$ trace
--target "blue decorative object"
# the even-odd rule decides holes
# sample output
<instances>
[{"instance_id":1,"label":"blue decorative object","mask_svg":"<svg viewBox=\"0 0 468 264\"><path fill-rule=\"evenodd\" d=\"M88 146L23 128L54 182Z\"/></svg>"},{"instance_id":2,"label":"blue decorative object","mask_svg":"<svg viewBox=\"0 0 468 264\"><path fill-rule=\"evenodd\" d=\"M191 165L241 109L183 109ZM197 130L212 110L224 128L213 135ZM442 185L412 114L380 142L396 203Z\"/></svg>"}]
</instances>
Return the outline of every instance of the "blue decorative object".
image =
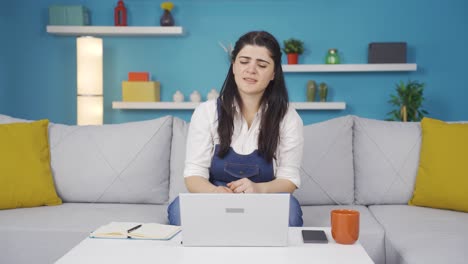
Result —
<instances>
[{"instance_id":1,"label":"blue decorative object","mask_svg":"<svg viewBox=\"0 0 468 264\"><path fill-rule=\"evenodd\" d=\"M90 24L89 13L88 9L84 6L78 5L70 6L72 5L53 5L49 7L49 25L73 25L82 26Z\"/></svg>"}]
</instances>

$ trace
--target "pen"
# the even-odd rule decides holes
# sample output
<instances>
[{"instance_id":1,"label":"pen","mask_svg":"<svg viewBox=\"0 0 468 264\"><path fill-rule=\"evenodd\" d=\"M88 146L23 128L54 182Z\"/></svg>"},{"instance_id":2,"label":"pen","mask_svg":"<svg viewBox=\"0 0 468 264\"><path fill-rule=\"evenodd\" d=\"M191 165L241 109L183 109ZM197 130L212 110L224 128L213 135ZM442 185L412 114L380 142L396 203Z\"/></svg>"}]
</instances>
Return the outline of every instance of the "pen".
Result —
<instances>
[{"instance_id":1,"label":"pen","mask_svg":"<svg viewBox=\"0 0 468 264\"><path fill-rule=\"evenodd\" d=\"M136 230L142 226L140 223L139 225L138 225L127 230L127 234L128 233L132 232Z\"/></svg>"}]
</instances>

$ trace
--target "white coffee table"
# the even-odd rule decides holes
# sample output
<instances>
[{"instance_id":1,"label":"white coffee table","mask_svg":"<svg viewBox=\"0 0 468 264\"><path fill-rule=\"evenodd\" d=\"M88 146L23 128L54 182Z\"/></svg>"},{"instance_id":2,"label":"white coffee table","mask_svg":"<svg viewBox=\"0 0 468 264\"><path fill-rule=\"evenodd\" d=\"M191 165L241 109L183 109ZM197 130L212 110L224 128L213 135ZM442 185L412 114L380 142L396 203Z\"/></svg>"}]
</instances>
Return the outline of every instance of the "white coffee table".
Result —
<instances>
[{"instance_id":1,"label":"white coffee table","mask_svg":"<svg viewBox=\"0 0 468 264\"><path fill-rule=\"evenodd\" d=\"M285 247L185 247L181 246L182 232L169 241L141 240L111 239L97 239L87 238L80 243L56 262L60 264L79 263L110 263L115 264L120 263L124 264L135 263L164 263L179 264L192 263L215 264L233 264L256 263L281 264L290 263L298 264L305 263L335 263L339 264L348 263L355 263L364 264L373 262L359 242L352 245L346 245L336 244L331 235L330 228L321 228L305 227L301 228L289 228L289 245ZM321 229L325 231L329 240L329 244L304 244L302 240L301 229Z\"/></svg>"}]
</instances>

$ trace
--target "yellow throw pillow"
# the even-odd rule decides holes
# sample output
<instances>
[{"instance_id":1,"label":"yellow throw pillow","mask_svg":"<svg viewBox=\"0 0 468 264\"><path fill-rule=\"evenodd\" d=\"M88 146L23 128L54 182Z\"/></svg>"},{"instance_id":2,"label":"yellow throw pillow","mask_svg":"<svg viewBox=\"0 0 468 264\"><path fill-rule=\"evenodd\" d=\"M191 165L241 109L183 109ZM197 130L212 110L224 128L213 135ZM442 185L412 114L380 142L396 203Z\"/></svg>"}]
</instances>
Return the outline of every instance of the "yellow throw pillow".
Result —
<instances>
[{"instance_id":1,"label":"yellow throw pillow","mask_svg":"<svg viewBox=\"0 0 468 264\"><path fill-rule=\"evenodd\" d=\"M413 205L468 212L468 124L453 123L449 124L436 119L424 118L421 123L422 131L422 140L419 165L413 196L408 204Z\"/></svg>"},{"instance_id":2,"label":"yellow throw pillow","mask_svg":"<svg viewBox=\"0 0 468 264\"><path fill-rule=\"evenodd\" d=\"M58 205L62 203L56 192L51 172L50 161L50 155L48 139L48 120L39 120L39 121L28 123L13 123L0 125L0 209L8 209L24 207L32 207L46 205Z\"/></svg>"}]
</instances>

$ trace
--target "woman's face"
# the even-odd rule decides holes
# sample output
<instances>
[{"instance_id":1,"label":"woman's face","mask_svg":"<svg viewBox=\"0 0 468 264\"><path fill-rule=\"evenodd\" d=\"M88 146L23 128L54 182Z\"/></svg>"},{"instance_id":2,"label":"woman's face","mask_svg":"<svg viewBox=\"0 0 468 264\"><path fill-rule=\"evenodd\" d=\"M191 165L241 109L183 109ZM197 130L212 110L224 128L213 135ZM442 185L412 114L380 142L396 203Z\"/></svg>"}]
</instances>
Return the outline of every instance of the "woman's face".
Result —
<instances>
[{"instance_id":1,"label":"woman's face","mask_svg":"<svg viewBox=\"0 0 468 264\"><path fill-rule=\"evenodd\" d=\"M269 50L267 48L253 45L246 45L238 53L233 64L233 72L238 89L241 96L250 95L262 95L267 87L270 81L274 79L274 69L275 67L273 59L271 58Z\"/></svg>"}]
</instances>

